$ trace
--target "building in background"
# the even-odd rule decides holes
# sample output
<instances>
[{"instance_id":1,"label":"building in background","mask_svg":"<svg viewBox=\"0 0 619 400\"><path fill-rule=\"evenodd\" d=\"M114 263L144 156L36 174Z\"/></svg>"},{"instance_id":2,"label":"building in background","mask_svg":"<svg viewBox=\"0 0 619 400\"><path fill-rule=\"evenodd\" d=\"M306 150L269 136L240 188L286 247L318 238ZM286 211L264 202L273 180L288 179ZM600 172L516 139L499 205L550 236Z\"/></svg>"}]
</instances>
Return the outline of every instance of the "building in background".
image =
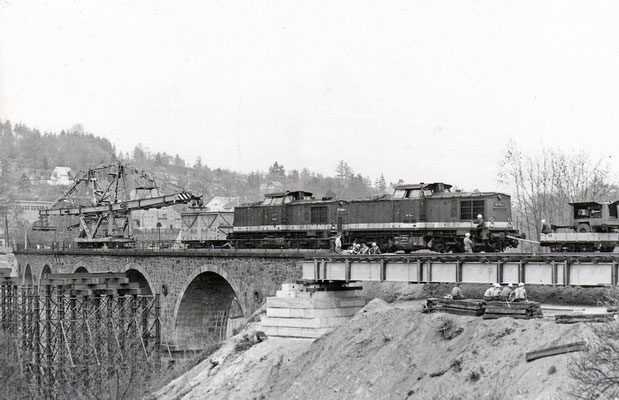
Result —
<instances>
[{"instance_id":1,"label":"building in background","mask_svg":"<svg viewBox=\"0 0 619 400\"><path fill-rule=\"evenodd\" d=\"M50 201L28 200L15 200L12 207L18 219L25 220L28 224L32 224L39 220L39 210L48 208L54 203Z\"/></svg>"},{"instance_id":2,"label":"building in background","mask_svg":"<svg viewBox=\"0 0 619 400\"><path fill-rule=\"evenodd\" d=\"M74 183L73 177L71 173L71 168L67 167L56 166L50 176L50 179L46 181L50 185L70 185Z\"/></svg>"},{"instance_id":3,"label":"building in background","mask_svg":"<svg viewBox=\"0 0 619 400\"><path fill-rule=\"evenodd\" d=\"M209 202L205 204L204 208L208 211L231 211L237 206L241 205L242 202L247 202L243 197L238 197L214 196Z\"/></svg>"}]
</instances>

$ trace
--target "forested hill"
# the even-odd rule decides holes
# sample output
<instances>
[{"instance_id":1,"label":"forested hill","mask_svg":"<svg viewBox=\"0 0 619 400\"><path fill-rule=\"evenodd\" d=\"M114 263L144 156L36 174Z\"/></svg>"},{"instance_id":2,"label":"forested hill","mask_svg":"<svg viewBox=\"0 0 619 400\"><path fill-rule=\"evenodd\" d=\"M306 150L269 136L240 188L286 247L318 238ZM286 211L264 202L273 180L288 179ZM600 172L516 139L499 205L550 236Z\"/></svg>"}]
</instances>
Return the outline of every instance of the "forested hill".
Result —
<instances>
[{"instance_id":1,"label":"forested hill","mask_svg":"<svg viewBox=\"0 0 619 400\"><path fill-rule=\"evenodd\" d=\"M52 200L58 196L62 188L45 185L42 180L49 178L55 166L70 167L74 174L89 167L120 159L124 160L141 169L148 171L165 180L173 181L208 198L214 196L242 196L250 200L260 199L264 191L303 189L313 192L316 197L331 196L342 198L357 198L379 195L389 191L383 175L374 182L358 174L343 160L334 166L334 177L325 176L307 170L288 170L274 159L267 172L261 171L241 173L206 165L209 161L199 158L190 164L177 155L170 155L163 151L152 152L138 144L131 154L119 152L109 140L86 132L83 126L78 124L67 130L58 133L42 132L35 128L0 120L0 194L14 198L34 198Z\"/></svg>"}]
</instances>

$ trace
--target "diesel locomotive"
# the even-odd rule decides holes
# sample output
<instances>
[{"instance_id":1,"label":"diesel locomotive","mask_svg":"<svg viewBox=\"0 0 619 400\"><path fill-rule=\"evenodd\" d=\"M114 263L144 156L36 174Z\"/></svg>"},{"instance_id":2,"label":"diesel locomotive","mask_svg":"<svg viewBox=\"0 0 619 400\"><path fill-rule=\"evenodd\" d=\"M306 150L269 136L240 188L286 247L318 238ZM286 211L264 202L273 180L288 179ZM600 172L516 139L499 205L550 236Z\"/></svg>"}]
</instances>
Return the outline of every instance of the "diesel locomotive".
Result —
<instances>
[{"instance_id":1,"label":"diesel locomotive","mask_svg":"<svg viewBox=\"0 0 619 400\"><path fill-rule=\"evenodd\" d=\"M517 230L511 225L511 207L509 195L496 192L471 192L451 191L451 185L439 182L395 186L394 196L383 196L378 198L348 201L329 198L315 199L309 191L289 191L269 194L260 202L235 208L233 228L228 238L236 248L332 248L335 235L341 234L344 247L355 242L376 242L381 249L389 251L430 249L439 252L463 252L463 240L466 233L471 233L477 251L502 251L507 247L517 247ZM482 222L476 221L479 214L484 218Z\"/></svg>"}]
</instances>

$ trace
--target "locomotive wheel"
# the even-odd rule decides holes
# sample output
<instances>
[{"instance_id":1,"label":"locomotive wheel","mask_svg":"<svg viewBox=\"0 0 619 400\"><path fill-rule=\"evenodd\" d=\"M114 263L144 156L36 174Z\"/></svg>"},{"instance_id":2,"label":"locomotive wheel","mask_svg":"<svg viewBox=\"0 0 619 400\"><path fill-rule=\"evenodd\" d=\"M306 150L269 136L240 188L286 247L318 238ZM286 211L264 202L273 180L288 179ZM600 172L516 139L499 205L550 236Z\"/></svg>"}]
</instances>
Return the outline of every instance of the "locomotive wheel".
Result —
<instances>
[{"instance_id":1,"label":"locomotive wheel","mask_svg":"<svg viewBox=\"0 0 619 400\"><path fill-rule=\"evenodd\" d=\"M583 233L590 232L591 230L590 226L586 224L579 224L577 228L577 232Z\"/></svg>"},{"instance_id":2,"label":"locomotive wheel","mask_svg":"<svg viewBox=\"0 0 619 400\"><path fill-rule=\"evenodd\" d=\"M432 245L432 250L437 252L442 253L446 252L447 248L446 244L444 242L440 242L434 241Z\"/></svg>"}]
</instances>

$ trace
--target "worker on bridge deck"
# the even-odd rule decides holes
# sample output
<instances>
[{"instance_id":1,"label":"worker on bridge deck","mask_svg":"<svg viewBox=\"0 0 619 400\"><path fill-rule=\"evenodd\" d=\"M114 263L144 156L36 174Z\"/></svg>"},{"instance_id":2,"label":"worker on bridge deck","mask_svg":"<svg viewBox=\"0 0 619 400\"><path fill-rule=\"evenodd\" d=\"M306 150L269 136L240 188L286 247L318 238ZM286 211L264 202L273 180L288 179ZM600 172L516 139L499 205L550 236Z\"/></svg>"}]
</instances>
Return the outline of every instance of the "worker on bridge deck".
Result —
<instances>
[{"instance_id":1,"label":"worker on bridge deck","mask_svg":"<svg viewBox=\"0 0 619 400\"><path fill-rule=\"evenodd\" d=\"M463 241L465 254L466 253L473 253L473 243L471 239L470 238L471 234L467 232Z\"/></svg>"},{"instance_id":2,"label":"worker on bridge deck","mask_svg":"<svg viewBox=\"0 0 619 400\"><path fill-rule=\"evenodd\" d=\"M337 234L334 244L336 253L340 254L342 251L342 236L341 234Z\"/></svg>"},{"instance_id":3,"label":"worker on bridge deck","mask_svg":"<svg viewBox=\"0 0 619 400\"><path fill-rule=\"evenodd\" d=\"M381 254L381 251L376 242L373 242L369 251L369 254Z\"/></svg>"}]
</instances>

